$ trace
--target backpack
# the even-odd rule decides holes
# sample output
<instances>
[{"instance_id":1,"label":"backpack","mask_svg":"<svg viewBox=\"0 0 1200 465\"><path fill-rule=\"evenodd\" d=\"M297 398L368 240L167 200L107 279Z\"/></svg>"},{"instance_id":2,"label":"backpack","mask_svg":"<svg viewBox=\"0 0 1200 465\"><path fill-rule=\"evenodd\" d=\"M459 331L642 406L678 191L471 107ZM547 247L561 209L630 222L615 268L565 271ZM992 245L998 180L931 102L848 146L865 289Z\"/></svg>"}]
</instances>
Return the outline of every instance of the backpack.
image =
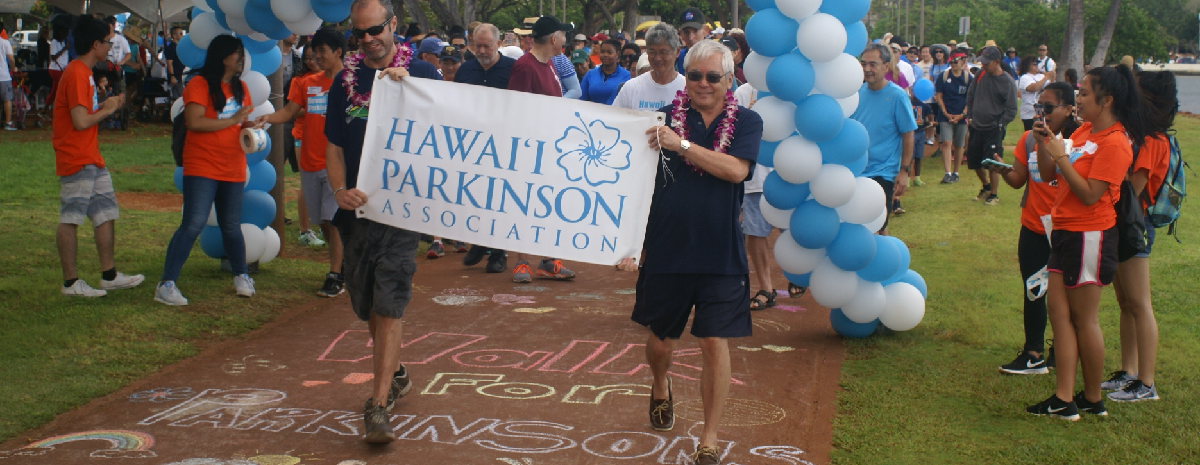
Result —
<instances>
[{"instance_id":1,"label":"backpack","mask_svg":"<svg viewBox=\"0 0 1200 465\"><path fill-rule=\"evenodd\" d=\"M1142 206L1150 201L1148 194L1144 189L1141 196L1136 195L1127 175L1120 188L1120 197L1114 204L1116 215L1116 227L1118 235L1118 261L1123 262L1133 257L1146 248L1148 242L1147 237L1146 212ZM1131 175L1138 156L1139 148L1138 144L1132 144L1133 158L1127 173Z\"/></svg>"},{"instance_id":2,"label":"backpack","mask_svg":"<svg viewBox=\"0 0 1200 465\"><path fill-rule=\"evenodd\" d=\"M1180 213L1181 204L1186 194L1183 167L1191 168L1182 158L1178 143L1173 132L1167 135L1170 147L1170 154L1167 172L1162 184L1154 199L1154 204L1147 209L1147 214L1151 225L1156 228L1169 227L1167 235L1175 235L1175 226Z\"/></svg>"},{"instance_id":3,"label":"backpack","mask_svg":"<svg viewBox=\"0 0 1200 465\"><path fill-rule=\"evenodd\" d=\"M172 137L171 150L177 167L183 167L183 150L187 133L186 123L184 117L184 112L181 111L179 115L176 116L172 122Z\"/></svg>"}]
</instances>

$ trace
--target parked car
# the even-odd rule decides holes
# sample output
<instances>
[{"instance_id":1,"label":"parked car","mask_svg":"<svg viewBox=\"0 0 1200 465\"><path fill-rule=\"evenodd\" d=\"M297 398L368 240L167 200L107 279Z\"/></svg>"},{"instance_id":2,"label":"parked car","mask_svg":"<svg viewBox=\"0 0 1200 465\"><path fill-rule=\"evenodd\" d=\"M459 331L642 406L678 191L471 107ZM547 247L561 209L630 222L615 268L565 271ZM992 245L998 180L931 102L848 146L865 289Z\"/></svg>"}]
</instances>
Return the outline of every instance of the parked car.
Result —
<instances>
[{"instance_id":1,"label":"parked car","mask_svg":"<svg viewBox=\"0 0 1200 465\"><path fill-rule=\"evenodd\" d=\"M31 49L36 51L37 46L38 34L38 30L26 30L22 31L17 31L12 33L9 39L13 46L14 50L27 49Z\"/></svg>"}]
</instances>

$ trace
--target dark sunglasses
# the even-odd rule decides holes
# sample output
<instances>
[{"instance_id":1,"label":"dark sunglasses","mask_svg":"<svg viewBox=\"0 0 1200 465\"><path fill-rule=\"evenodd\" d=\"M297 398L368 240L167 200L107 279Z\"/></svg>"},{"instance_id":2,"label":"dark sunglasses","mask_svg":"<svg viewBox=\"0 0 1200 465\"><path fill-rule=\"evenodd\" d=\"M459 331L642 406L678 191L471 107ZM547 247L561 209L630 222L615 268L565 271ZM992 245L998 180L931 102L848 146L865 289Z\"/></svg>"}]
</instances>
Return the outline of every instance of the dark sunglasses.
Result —
<instances>
[{"instance_id":1,"label":"dark sunglasses","mask_svg":"<svg viewBox=\"0 0 1200 465\"><path fill-rule=\"evenodd\" d=\"M626 54L622 55L622 60L629 61L635 60L640 57L639 56L638 54Z\"/></svg>"},{"instance_id":2,"label":"dark sunglasses","mask_svg":"<svg viewBox=\"0 0 1200 465\"><path fill-rule=\"evenodd\" d=\"M692 70L687 72L686 76L689 81L698 82L703 79L707 80L709 84L719 84L724 77L724 74L713 71L706 74L696 70Z\"/></svg>"},{"instance_id":3,"label":"dark sunglasses","mask_svg":"<svg viewBox=\"0 0 1200 465\"><path fill-rule=\"evenodd\" d=\"M1068 105L1056 105L1043 103L1033 104L1034 109L1042 112L1046 114L1052 113L1056 107L1066 106Z\"/></svg>"},{"instance_id":4,"label":"dark sunglasses","mask_svg":"<svg viewBox=\"0 0 1200 465\"><path fill-rule=\"evenodd\" d=\"M382 33L386 27L394 17L394 15L388 17L384 22L379 25L364 29L351 29L350 32L354 38L361 39L367 35L376 36Z\"/></svg>"}]
</instances>

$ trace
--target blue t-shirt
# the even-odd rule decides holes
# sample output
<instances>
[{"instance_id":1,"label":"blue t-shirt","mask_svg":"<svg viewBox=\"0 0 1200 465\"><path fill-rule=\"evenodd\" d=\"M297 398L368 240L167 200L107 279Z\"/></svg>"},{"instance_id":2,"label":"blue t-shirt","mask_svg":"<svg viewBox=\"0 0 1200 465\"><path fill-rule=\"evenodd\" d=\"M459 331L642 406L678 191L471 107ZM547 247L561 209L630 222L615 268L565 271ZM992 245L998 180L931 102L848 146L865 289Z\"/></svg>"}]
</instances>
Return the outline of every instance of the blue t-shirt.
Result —
<instances>
[{"instance_id":1,"label":"blue t-shirt","mask_svg":"<svg viewBox=\"0 0 1200 465\"><path fill-rule=\"evenodd\" d=\"M684 66L685 58L689 48L687 47L681 47L679 54L676 61L676 71L681 74L687 74Z\"/></svg>"},{"instance_id":2,"label":"blue t-shirt","mask_svg":"<svg viewBox=\"0 0 1200 465\"><path fill-rule=\"evenodd\" d=\"M667 161L659 163L644 245L645 253L643 273L660 274L692 274L747 275L748 268L743 235L739 220L744 190L743 182L730 183L707 173L696 173L676 152L664 151ZM760 115L740 106L733 137L727 153L735 157L751 161L749 173L753 173L761 140L763 125ZM693 109L687 112L688 139L696 146L712 149L719 118L706 128L699 112ZM673 104L658 110L666 113L668 126Z\"/></svg>"},{"instance_id":3,"label":"blue t-shirt","mask_svg":"<svg viewBox=\"0 0 1200 465\"><path fill-rule=\"evenodd\" d=\"M605 75L600 67L593 68L586 73L581 82L582 100L611 105L617 94L618 88L632 77L628 70L618 66L612 74Z\"/></svg>"},{"instance_id":4,"label":"blue t-shirt","mask_svg":"<svg viewBox=\"0 0 1200 465\"><path fill-rule=\"evenodd\" d=\"M344 76L347 71L343 70L335 78L328 94L327 114L324 131L329 143L342 148L345 167L345 180L347 189L356 187L360 160L367 127L367 111L353 116L347 114L349 103L344 84ZM437 68L424 60L412 59L407 68L412 77L440 80ZM370 92L376 79L375 74L378 70L362 64L356 72L357 86L356 93L363 94ZM340 209L335 216L335 224L354 219L354 211Z\"/></svg>"},{"instance_id":5,"label":"blue t-shirt","mask_svg":"<svg viewBox=\"0 0 1200 465\"><path fill-rule=\"evenodd\" d=\"M894 83L889 82L885 87L877 91L873 91L864 83L859 92L859 105L850 118L862 123L869 135L868 162L862 177L879 177L893 182L899 171L902 154L902 134L916 130L917 126L907 93Z\"/></svg>"},{"instance_id":6,"label":"blue t-shirt","mask_svg":"<svg viewBox=\"0 0 1200 465\"><path fill-rule=\"evenodd\" d=\"M958 115L962 114L966 106L967 97L967 93L971 79L968 72L964 70L961 76L954 76L952 71L944 74L945 78L939 76L935 83L935 91L942 94L942 100L943 106L942 111L936 115L936 122L949 122L944 114ZM965 119L960 122L965 125Z\"/></svg>"},{"instance_id":7,"label":"blue t-shirt","mask_svg":"<svg viewBox=\"0 0 1200 465\"><path fill-rule=\"evenodd\" d=\"M463 62L455 75L454 82L478 85L501 89L507 89L509 77L512 67L516 60L501 54L497 62L492 67L485 70L476 58Z\"/></svg>"}]
</instances>

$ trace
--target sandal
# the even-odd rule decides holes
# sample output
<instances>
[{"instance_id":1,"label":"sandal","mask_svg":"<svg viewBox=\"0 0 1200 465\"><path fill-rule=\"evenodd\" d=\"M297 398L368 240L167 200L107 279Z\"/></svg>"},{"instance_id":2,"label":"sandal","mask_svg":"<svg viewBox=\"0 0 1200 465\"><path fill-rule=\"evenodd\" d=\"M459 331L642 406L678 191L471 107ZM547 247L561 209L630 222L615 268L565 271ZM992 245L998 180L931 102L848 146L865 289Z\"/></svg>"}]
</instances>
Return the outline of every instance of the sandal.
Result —
<instances>
[{"instance_id":1,"label":"sandal","mask_svg":"<svg viewBox=\"0 0 1200 465\"><path fill-rule=\"evenodd\" d=\"M766 290L760 290L754 295L750 301L750 310L754 311L763 310L773 307L776 305L774 293ZM759 297L766 297L765 301Z\"/></svg>"},{"instance_id":2,"label":"sandal","mask_svg":"<svg viewBox=\"0 0 1200 465\"><path fill-rule=\"evenodd\" d=\"M788 282L788 290L789 298L798 298L802 296L806 293L807 289L806 287L801 286Z\"/></svg>"}]
</instances>

